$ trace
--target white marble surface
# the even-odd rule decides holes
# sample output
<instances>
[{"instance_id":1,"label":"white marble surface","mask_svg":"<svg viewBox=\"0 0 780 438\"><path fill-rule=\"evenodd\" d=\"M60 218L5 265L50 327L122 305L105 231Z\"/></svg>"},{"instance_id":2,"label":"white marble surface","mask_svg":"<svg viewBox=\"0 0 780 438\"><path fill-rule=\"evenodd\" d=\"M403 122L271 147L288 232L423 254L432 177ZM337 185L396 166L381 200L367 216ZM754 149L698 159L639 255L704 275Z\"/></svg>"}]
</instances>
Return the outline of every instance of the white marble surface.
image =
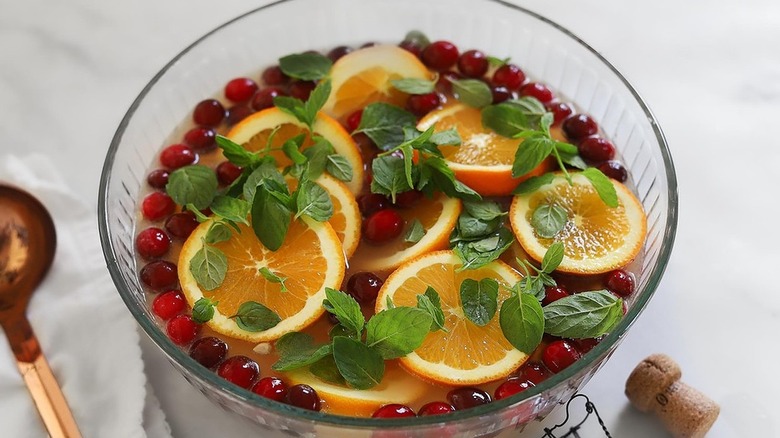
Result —
<instances>
[{"instance_id":1,"label":"white marble surface","mask_svg":"<svg viewBox=\"0 0 780 438\"><path fill-rule=\"evenodd\" d=\"M779 385L776 374L778 355L776 334L780 326L780 288L770 273L780 265L778 218L780 210L773 170L780 158L776 129L780 114L780 4L776 0L627 2L618 0L528 0L516 2L560 22L598 50L629 78L653 109L667 135L679 176L680 214L677 242L666 275L654 299L611 360L584 390L598 406L614 436L651 437L664 435L657 422L629 407L623 394L623 382L635 364L651 352L665 352L676 358L683 367L684 379L722 404L722 412L709 437L778 436ZM44 152L62 167L69 185L95 208L102 160L117 124L136 95L164 63L194 39L224 21L265 2L186 0L111 2L92 0L0 0L0 151L21 154ZM148 374L176 437L252 434L250 423L214 407L185 382L147 341L142 341ZM0 394L0 425L9 410ZM584 436L602 436L590 421Z\"/></svg>"}]
</instances>

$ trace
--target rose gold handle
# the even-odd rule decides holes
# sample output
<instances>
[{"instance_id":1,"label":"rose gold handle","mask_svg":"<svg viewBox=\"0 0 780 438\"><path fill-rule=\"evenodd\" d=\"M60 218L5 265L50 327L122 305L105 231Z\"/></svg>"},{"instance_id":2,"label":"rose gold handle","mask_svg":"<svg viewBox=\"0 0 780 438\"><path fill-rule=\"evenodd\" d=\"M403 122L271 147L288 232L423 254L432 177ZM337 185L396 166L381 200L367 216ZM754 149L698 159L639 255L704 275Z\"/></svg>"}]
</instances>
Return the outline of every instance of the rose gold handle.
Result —
<instances>
[{"instance_id":1,"label":"rose gold handle","mask_svg":"<svg viewBox=\"0 0 780 438\"><path fill-rule=\"evenodd\" d=\"M44 423L49 435L53 438L65 437L70 438L80 438L81 435L69 407L57 382L43 354L41 354L32 363L17 361L18 367Z\"/></svg>"}]
</instances>

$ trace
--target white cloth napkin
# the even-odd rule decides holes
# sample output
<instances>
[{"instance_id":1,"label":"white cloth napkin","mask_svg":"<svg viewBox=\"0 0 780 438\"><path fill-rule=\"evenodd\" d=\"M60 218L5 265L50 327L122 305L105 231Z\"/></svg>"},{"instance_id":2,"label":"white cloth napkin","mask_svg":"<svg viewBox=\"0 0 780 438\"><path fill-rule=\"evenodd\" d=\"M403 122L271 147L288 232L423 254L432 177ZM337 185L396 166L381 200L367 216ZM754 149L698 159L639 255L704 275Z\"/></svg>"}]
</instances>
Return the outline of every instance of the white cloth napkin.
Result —
<instances>
[{"instance_id":1,"label":"white cloth napkin","mask_svg":"<svg viewBox=\"0 0 780 438\"><path fill-rule=\"evenodd\" d=\"M55 166L43 155L22 156L0 155L0 180L21 187L36 196L52 214L57 232L57 249L53 265L46 278L34 295L28 308L28 316L42 348L72 410L81 431L85 437L153 437L170 436L170 430L145 375L136 324L113 286L105 266L98 235L96 213L80 197L69 191ZM24 438L46 436L46 432L18 371L8 343L0 338L0 422L3 436Z\"/></svg>"}]
</instances>

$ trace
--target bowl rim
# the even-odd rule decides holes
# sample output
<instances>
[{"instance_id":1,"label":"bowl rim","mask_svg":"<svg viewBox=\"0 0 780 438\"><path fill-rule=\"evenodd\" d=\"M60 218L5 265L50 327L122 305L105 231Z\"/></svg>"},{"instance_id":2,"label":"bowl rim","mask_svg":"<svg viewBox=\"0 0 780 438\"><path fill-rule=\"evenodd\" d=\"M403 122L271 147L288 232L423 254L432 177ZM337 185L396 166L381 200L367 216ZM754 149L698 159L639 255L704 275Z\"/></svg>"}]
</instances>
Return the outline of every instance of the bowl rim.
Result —
<instances>
[{"instance_id":1,"label":"bowl rim","mask_svg":"<svg viewBox=\"0 0 780 438\"><path fill-rule=\"evenodd\" d=\"M614 65L587 43L566 28L536 12L503 0L480 0L500 5L525 14L558 30L590 52L622 82L645 114L659 145L666 176L668 203L666 223L656 264L652 268L643 294L639 295L622 320L603 340L572 365L559 373L553 375L540 384L513 396L484 405L446 415L408 418L401 424L394 420L344 416L312 411L276 402L229 383L198 363L172 342L152 319L145 314L142 306L134 300L117 262L116 251L110 237L108 218L108 189L116 154L130 120L148 93L178 60L215 33L251 15L295 0L277 0L244 13L222 24L201 36L176 55L152 77L132 103L117 128L110 144L102 170L98 194L98 221L101 244L109 273L123 300L135 319L154 343L172 360L199 379L226 392L233 398L247 400L256 406L277 415L339 427L344 426L365 429L390 428L404 429L448 423L461 422L478 417L497 413L548 391L586 370L599 358L611 352L618 344L655 293L667 267L676 235L678 219L678 190L676 173L666 138L655 116L639 93Z\"/></svg>"}]
</instances>

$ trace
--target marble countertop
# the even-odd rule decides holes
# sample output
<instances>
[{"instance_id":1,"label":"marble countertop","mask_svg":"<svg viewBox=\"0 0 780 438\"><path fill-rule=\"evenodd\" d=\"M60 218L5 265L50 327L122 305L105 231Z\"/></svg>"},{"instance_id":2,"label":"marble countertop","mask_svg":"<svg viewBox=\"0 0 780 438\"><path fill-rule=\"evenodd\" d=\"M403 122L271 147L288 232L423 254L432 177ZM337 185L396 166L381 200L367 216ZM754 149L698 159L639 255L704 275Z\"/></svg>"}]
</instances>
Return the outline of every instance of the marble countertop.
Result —
<instances>
[{"instance_id":1,"label":"marble countertop","mask_svg":"<svg viewBox=\"0 0 780 438\"><path fill-rule=\"evenodd\" d=\"M773 193L775 183L772 168L780 162L780 149L774 129L780 119L780 3L773 0L686 2L673 1L629 2L617 0L528 0L515 2L559 22L596 48L632 82L652 108L668 138L679 179L680 211L676 247L658 292L611 359L583 390L597 405L613 435L639 437L664 436L657 421L630 408L623 394L624 379L641 359L654 352L665 352L680 361L686 382L708 394L722 406L721 415L708 437L777 436L780 385L776 376L778 354L776 334L780 328L780 289L769 273L780 265L780 197ZM69 184L92 206L96 208L98 181L106 149L129 104L158 69L194 39L223 22L266 1L235 0L219 4L204 0L105 2L94 0L0 0L0 153L44 153L61 166ZM147 371L175 437L228 435L253 432L251 423L215 408L172 369L162 354L144 338L142 342ZM595 422L589 422L584 436L602 436ZM559 411L544 424L561 419ZM0 424L4 412L0 397Z\"/></svg>"}]
</instances>

